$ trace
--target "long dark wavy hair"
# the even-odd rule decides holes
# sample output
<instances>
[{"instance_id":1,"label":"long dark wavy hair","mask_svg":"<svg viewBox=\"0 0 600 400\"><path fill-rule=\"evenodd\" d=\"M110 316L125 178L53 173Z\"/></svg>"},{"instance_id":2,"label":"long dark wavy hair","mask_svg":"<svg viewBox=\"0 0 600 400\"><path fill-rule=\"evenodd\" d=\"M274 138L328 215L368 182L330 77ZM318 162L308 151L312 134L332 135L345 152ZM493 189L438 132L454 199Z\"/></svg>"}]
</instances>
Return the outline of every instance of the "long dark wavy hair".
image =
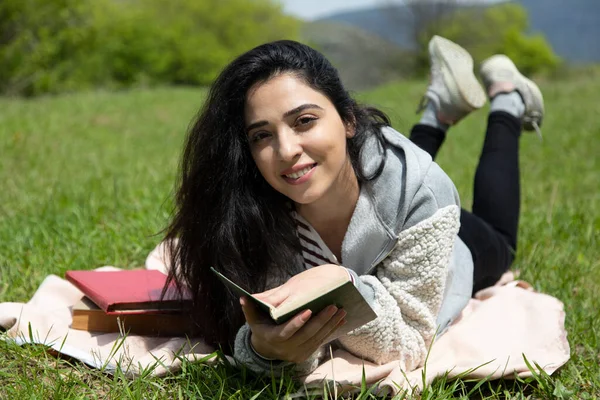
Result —
<instances>
[{"instance_id":1,"label":"long dark wavy hair","mask_svg":"<svg viewBox=\"0 0 600 400\"><path fill-rule=\"evenodd\" d=\"M166 231L166 240L170 243L171 265L169 280L190 291L193 298L193 312L199 334L207 343L222 347L225 352L229 353L237 331L245 321L237 297L231 294L209 269L213 267L252 292L264 292L268 274L279 271L292 273L301 250L294 222L290 214L289 199L273 189L261 175L252 158L245 128L244 111L247 92L252 86L288 72L325 96L334 104L342 120L354 128L356 134L347 141L347 149L353 169L361 184L380 174L384 160L374 175L365 176L360 163L360 151L368 135L376 135L383 146L380 128L390 124L388 117L377 109L358 105L341 83L338 72L322 54L308 46L297 42L285 40L261 45L239 56L223 70L211 87L205 102L188 134L181 162L174 215Z\"/></svg>"}]
</instances>

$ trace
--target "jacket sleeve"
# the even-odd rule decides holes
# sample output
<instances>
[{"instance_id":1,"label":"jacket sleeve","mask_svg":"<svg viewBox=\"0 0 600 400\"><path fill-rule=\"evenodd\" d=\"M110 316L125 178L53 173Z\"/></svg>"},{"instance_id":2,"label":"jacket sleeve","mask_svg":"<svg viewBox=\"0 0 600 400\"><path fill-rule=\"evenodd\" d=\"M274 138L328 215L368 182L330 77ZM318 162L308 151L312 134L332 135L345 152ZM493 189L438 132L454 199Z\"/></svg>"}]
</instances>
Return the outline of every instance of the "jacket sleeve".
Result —
<instances>
[{"instance_id":1,"label":"jacket sleeve","mask_svg":"<svg viewBox=\"0 0 600 400\"><path fill-rule=\"evenodd\" d=\"M234 344L234 357L236 361L244 365L255 373L279 376L285 371L292 371L301 374L310 372L316 368L325 353L324 348L319 349L306 360L302 363L296 364L286 361L269 359L262 357L255 352L251 344L251 328L246 322L237 332ZM275 287L280 285L292 276L285 274L281 275L274 272L268 276L267 287Z\"/></svg>"},{"instance_id":2,"label":"jacket sleeve","mask_svg":"<svg viewBox=\"0 0 600 400\"><path fill-rule=\"evenodd\" d=\"M251 336L251 331L247 323L241 327L236 336L234 347L234 358L251 370L260 374L273 374L273 376L280 376L284 370L292 370L296 373L301 374L308 373L316 369L320 361L325 354L325 346L323 346L314 353L306 360L300 364L296 364L289 362L278 360L272 360L264 358L258 355L253 349L250 342Z\"/></svg>"},{"instance_id":3,"label":"jacket sleeve","mask_svg":"<svg viewBox=\"0 0 600 400\"><path fill-rule=\"evenodd\" d=\"M413 370L423 364L437 327L436 320L442 301L446 279L447 267L452 251L454 240L459 228L459 207L454 204L440 209L430 217L405 230L401 234L395 247L385 260L378 265L375 276L365 275L360 277L361 286L369 287L373 297L371 304L378 318L338 339L342 346L356 355L380 364L399 359L401 368L408 371Z\"/></svg>"}]
</instances>

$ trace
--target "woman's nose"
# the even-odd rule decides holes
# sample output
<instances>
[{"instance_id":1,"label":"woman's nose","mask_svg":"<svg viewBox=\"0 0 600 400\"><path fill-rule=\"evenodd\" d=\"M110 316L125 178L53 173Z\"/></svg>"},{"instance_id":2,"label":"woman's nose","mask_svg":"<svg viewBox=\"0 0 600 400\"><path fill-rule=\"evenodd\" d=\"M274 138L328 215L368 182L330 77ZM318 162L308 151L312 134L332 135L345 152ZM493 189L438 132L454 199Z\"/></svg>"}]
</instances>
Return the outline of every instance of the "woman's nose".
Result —
<instances>
[{"instance_id":1,"label":"woman's nose","mask_svg":"<svg viewBox=\"0 0 600 400\"><path fill-rule=\"evenodd\" d=\"M298 135L290 129L291 130L285 130L278 135L278 150L279 158L285 161L290 161L302 154L302 150L301 139L299 135Z\"/></svg>"}]
</instances>

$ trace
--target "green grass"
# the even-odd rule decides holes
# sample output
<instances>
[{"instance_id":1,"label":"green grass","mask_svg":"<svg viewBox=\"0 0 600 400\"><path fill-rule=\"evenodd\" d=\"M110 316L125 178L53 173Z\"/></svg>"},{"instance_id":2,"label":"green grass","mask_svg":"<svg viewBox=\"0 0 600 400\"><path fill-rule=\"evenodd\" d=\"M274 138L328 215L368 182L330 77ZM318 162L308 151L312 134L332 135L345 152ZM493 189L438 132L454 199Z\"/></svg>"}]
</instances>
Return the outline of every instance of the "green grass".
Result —
<instances>
[{"instance_id":1,"label":"green grass","mask_svg":"<svg viewBox=\"0 0 600 400\"><path fill-rule=\"evenodd\" d=\"M27 301L47 274L62 275L67 269L89 269L105 265L129 268L142 265L147 254L161 238L159 232L166 225L178 158L186 128L204 99L204 90L167 88L116 93L95 92L25 100L0 98L0 301ZM600 81L577 80L543 83L547 108L543 143L530 134L521 139L522 209L518 256L514 267L538 289L565 302L566 322L573 358L553 376L523 381L494 381L478 386L472 382L438 380L422 394L422 398L484 397L551 398L572 394L580 398L600 397L599 347L600 343L600 255L600 201L598 187L600 139ZM38 346L22 348L0 340L0 398L241 398L277 398L298 389L288 377L280 379L260 378L224 365L215 368L196 363L184 363L184 371L164 379L145 376L130 381L121 374L109 376L70 360L57 359ZM474 172L483 139L486 111L479 111L452 129L438 161L457 184L465 206L469 207ZM360 98L389 112L396 128L406 133L417 120L414 109L425 87L425 82L407 82L360 94ZM365 388L362 398L370 398Z\"/></svg>"}]
</instances>

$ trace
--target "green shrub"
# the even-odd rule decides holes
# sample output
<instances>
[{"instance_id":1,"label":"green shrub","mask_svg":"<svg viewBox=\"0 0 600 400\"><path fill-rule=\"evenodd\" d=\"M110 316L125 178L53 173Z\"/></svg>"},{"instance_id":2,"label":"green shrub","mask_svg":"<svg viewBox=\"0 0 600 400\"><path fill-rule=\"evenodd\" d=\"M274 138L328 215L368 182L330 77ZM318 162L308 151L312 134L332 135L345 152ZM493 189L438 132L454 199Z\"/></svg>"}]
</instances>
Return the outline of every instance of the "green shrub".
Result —
<instances>
[{"instance_id":1,"label":"green shrub","mask_svg":"<svg viewBox=\"0 0 600 400\"><path fill-rule=\"evenodd\" d=\"M75 0L56 0L47 2L36 0L3 0L0 4L0 90L5 93L17 93L32 94L36 92L43 92L54 86L55 82L63 80L68 70L68 54L77 50L84 37L81 33L89 17L82 6Z\"/></svg>"},{"instance_id":2,"label":"green shrub","mask_svg":"<svg viewBox=\"0 0 600 400\"><path fill-rule=\"evenodd\" d=\"M429 70L429 63L427 49L427 43L433 33L447 38L459 44L467 49L477 63L494 54L500 53L505 54L512 59L522 72L529 74L541 72L550 72L558 66L560 59L556 56L551 47L542 35L535 35L531 36L527 34L529 27L527 12L523 6L513 3L509 3L486 7L474 7L462 8L440 19L427 29L423 29L422 34L419 39L421 51L418 56L419 65L423 73Z\"/></svg>"},{"instance_id":3,"label":"green shrub","mask_svg":"<svg viewBox=\"0 0 600 400\"><path fill-rule=\"evenodd\" d=\"M518 66L521 72L528 74L553 71L559 63L559 58L555 55L550 46L542 35L526 36L515 30L508 30L505 34L501 52L510 57Z\"/></svg>"},{"instance_id":4,"label":"green shrub","mask_svg":"<svg viewBox=\"0 0 600 400\"><path fill-rule=\"evenodd\" d=\"M205 85L211 82L226 63L242 52L263 42L284 38L298 38L298 21L282 14L281 7L268 0L123 0L1 0L0 5L0 93L28 95L78 90L93 87L125 87L133 85L174 84Z\"/></svg>"}]
</instances>

